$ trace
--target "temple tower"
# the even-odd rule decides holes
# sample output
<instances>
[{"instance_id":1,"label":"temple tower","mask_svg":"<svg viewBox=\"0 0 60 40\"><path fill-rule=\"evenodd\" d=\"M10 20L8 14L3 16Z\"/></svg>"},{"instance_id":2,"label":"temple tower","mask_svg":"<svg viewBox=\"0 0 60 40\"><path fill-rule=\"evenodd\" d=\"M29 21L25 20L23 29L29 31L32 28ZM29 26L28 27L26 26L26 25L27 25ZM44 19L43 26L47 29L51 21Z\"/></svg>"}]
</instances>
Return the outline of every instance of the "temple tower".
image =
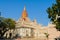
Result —
<instances>
[{"instance_id":1,"label":"temple tower","mask_svg":"<svg viewBox=\"0 0 60 40\"><path fill-rule=\"evenodd\" d=\"M26 7L24 5L24 9L22 13L22 17L25 21L28 16L27 12L26 11Z\"/></svg>"}]
</instances>

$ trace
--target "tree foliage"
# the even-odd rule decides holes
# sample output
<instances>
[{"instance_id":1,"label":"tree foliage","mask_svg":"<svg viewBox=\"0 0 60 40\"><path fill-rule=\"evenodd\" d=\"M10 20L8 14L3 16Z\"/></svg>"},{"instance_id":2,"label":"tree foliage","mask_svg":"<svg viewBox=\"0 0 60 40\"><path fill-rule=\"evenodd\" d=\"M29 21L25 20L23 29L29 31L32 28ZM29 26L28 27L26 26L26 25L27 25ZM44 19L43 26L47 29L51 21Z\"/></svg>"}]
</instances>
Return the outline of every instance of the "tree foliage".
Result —
<instances>
[{"instance_id":1,"label":"tree foliage","mask_svg":"<svg viewBox=\"0 0 60 40\"><path fill-rule=\"evenodd\" d=\"M2 20L6 20L4 19L6 18L0 17L0 38L3 38L3 36L7 30L7 26L9 26Z\"/></svg>"},{"instance_id":2,"label":"tree foliage","mask_svg":"<svg viewBox=\"0 0 60 40\"><path fill-rule=\"evenodd\" d=\"M56 0L56 4L53 4L52 7L50 7L47 9L48 17L55 25L56 23L56 27L59 31L60 29L60 16L59 18L60 14L60 0ZM58 15L58 16L57 17L57 15Z\"/></svg>"},{"instance_id":3,"label":"tree foliage","mask_svg":"<svg viewBox=\"0 0 60 40\"><path fill-rule=\"evenodd\" d=\"M9 18L6 18L0 17L0 38L4 38L4 35L8 30L16 28L15 27L15 21Z\"/></svg>"},{"instance_id":4,"label":"tree foliage","mask_svg":"<svg viewBox=\"0 0 60 40\"><path fill-rule=\"evenodd\" d=\"M4 22L8 24L8 28L10 29L14 29L15 27L15 21L9 18L5 19Z\"/></svg>"}]
</instances>

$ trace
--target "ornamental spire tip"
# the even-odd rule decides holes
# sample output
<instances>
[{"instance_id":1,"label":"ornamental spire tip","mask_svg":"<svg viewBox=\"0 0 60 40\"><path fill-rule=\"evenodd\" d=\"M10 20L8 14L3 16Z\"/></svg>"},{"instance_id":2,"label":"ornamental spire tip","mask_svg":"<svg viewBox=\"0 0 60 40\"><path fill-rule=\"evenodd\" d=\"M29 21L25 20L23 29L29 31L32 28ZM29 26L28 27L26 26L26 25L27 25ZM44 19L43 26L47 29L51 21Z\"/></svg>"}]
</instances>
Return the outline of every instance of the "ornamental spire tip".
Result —
<instances>
[{"instance_id":1,"label":"ornamental spire tip","mask_svg":"<svg viewBox=\"0 0 60 40\"><path fill-rule=\"evenodd\" d=\"M24 6L24 10L26 10L26 6Z\"/></svg>"}]
</instances>

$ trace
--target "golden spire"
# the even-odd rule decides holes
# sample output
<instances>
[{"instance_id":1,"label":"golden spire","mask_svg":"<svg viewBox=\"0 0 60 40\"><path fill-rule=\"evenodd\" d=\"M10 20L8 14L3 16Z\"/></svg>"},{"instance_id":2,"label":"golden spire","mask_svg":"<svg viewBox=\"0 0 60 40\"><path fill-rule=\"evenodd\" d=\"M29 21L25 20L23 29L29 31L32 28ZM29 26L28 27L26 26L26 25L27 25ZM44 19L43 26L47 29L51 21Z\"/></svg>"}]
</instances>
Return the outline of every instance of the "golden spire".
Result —
<instances>
[{"instance_id":1,"label":"golden spire","mask_svg":"<svg viewBox=\"0 0 60 40\"><path fill-rule=\"evenodd\" d=\"M24 9L22 13L22 18L26 19L26 17L28 17L26 10L26 7L24 5Z\"/></svg>"}]
</instances>

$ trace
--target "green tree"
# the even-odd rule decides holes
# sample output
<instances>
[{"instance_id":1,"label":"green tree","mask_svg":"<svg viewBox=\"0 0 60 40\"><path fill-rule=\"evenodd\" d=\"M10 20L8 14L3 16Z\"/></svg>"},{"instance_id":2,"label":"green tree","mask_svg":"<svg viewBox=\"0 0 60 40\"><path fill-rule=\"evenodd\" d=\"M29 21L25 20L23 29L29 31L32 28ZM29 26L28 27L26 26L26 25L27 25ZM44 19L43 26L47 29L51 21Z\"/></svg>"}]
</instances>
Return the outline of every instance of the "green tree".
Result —
<instances>
[{"instance_id":1,"label":"green tree","mask_svg":"<svg viewBox=\"0 0 60 40\"><path fill-rule=\"evenodd\" d=\"M8 30L15 29L15 21L14 20L10 18L6 18L0 17L0 38L4 38L4 35Z\"/></svg>"},{"instance_id":2,"label":"green tree","mask_svg":"<svg viewBox=\"0 0 60 40\"><path fill-rule=\"evenodd\" d=\"M10 37L9 37L10 39L12 35L11 30L11 29L15 29L15 21L12 19L8 18L3 21L8 24L8 27L7 27L10 31Z\"/></svg>"},{"instance_id":3,"label":"green tree","mask_svg":"<svg viewBox=\"0 0 60 40\"><path fill-rule=\"evenodd\" d=\"M8 28L10 29L14 29L15 27L15 21L13 19L9 18L5 19L4 22L8 24Z\"/></svg>"},{"instance_id":4,"label":"green tree","mask_svg":"<svg viewBox=\"0 0 60 40\"><path fill-rule=\"evenodd\" d=\"M3 37L6 31L8 31L7 27L8 25L2 20L6 20L4 19L6 18L0 17L0 38L5 38Z\"/></svg>"},{"instance_id":5,"label":"green tree","mask_svg":"<svg viewBox=\"0 0 60 40\"><path fill-rule=\"evenodd\" d=\"M47 9L48 17L55 25L56 23L56 29L59 30L60 30L60 0L56 0L56 4L53 4L52 7L50 7Z\"/></svg>"}]
</instances>

